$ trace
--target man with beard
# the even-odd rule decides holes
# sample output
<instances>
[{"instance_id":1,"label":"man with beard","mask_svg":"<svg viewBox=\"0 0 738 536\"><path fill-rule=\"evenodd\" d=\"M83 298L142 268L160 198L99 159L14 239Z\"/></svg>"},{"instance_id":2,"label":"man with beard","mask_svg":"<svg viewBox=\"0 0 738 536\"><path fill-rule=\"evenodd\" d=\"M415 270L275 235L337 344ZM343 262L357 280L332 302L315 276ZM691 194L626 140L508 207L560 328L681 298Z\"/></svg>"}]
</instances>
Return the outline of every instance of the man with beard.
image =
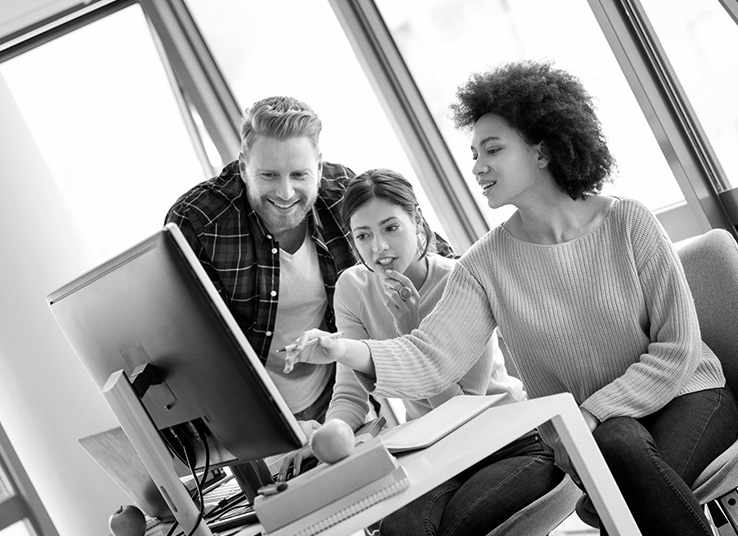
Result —
<instances>
[{"instance_id":1,"label":"man with beard","mask_svg":"<svg viewBox=\"0 0 738 536\"><path fill-rule=\"evenodd\" d=\"M240 129L241 149L237 160L225 166L220 175L196 186L179 198L167 214L166 221L177 223L296 418L304 423L308 434L322 421L331 398L334 375L334 365L304 365L287 375L283 373L285 353L277 351L296 339L303 331L313 328L335 331L333 297L335 282L340 272L356 263L346 232L340 220L339 208L346 182L355 174L344 166L322 161L318 143L322 122L308 105L289 97L271 97L258 101L245 111Z\"/></svg>"}]
</instances>

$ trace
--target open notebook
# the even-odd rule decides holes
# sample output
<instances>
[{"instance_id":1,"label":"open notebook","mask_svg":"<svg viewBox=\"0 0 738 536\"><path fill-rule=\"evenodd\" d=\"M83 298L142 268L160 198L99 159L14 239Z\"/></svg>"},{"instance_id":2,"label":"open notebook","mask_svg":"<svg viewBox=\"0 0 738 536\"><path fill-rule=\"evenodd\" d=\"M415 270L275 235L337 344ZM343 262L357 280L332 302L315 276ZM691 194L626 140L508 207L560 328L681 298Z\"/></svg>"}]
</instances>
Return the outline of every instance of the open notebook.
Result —
<instances>
[{"instance_id":1,"label":"open notebook","mask_svg":"<svg viewBox=\"0 0 738 536\"><path fill-rule=\"evenodd\" d=\"M390 452L395 453L426 448L441 439L502 399L507 394L497 394L484 396L464 395L454 397L421 417L407 422L390 429L380 434L384 443Z\"/></svg>"}]
</instances>

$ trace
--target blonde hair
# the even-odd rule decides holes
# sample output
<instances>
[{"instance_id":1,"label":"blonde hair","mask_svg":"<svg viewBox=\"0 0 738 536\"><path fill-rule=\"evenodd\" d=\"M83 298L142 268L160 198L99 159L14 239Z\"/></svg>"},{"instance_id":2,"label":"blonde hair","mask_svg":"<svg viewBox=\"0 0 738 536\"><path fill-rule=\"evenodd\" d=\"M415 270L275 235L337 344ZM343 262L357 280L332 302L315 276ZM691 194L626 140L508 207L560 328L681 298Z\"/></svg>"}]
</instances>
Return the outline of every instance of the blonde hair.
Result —
<instances>
[{"instance_id":1,"label":"blonde hair","mask_svg":"<svg viewBox=\"0 0 738 536\"><path fill-rule=\"evenodd\" d=\"M256 136L262 136L283 139L298 137L306 137L310 140L317 151L319 151L319 136L322 129L322 123L310 106L292 97L274 96L258 101L245 111L242 117L240 132L242 150L247 151L252 147Z\"/></svg>"}]
</instances>

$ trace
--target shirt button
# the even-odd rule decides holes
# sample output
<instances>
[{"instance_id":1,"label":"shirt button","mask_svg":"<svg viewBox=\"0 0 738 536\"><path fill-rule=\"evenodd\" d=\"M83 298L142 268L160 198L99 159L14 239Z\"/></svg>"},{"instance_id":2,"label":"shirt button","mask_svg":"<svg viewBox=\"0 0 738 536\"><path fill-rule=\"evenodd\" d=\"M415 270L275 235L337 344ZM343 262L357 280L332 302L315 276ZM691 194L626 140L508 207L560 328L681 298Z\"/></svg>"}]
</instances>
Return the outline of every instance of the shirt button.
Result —
<instances>
[{"instance_id":1,"label":"shirt button","mask_svg":"<svg viewBox=\"0 0 738 536\"><path fill-rule=\"evenodd\" d=\"M268 234L267 237L267 238L271 240L272 239L272 235Z\"/></svg>"},{"instance_id":2,"label":"shirt button","mask_svg":"<svg viewBox=\"0 0 738 536\"><path fill-rule=\"evenodd\" d=\"M271 252L276 255L278 253L278 249L276 248L272 248Z\"/></svg>"},{"instance_id":3,"label":"shirt button","mask_svg":"<svg viewBox=\"0 0 738 536\"><path fill-rule=\"evenodd\" d=\"M276 296L277 294L277 292L273 290L272 289L271 293L270 293L272 297Z\"/></svg>"},{"instance_id":4,"label":"shirt button","mask_svg":"<svg viewBox=\"0 0 738 536\"><path fill-rule=\"evenodd\" d=\"M267 337L271 337L272 336L272 332L271 331L267 331L266 334Z\"/></svg>"}]
</instances>

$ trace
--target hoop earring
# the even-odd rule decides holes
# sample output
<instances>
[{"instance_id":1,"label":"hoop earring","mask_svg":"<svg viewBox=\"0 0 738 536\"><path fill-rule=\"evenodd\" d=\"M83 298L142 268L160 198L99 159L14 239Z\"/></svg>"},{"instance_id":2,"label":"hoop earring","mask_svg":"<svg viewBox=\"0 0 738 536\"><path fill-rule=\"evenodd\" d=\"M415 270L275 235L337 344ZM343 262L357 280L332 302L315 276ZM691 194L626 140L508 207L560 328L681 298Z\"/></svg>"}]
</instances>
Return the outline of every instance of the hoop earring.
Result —
<instances>
[{"instance_id":1,"label":"hoop earring","mask_svg":"<svg viewBox=\"0 0 738 536\"><path fill-rule=\"evenodd\" d=\"M427 241L427 237L426 237L424 232L422 232L422 229L418 228L417 235L417 250L416 252L418 259L421 259L426 248Z\"/></svg>"}]
</instances>

